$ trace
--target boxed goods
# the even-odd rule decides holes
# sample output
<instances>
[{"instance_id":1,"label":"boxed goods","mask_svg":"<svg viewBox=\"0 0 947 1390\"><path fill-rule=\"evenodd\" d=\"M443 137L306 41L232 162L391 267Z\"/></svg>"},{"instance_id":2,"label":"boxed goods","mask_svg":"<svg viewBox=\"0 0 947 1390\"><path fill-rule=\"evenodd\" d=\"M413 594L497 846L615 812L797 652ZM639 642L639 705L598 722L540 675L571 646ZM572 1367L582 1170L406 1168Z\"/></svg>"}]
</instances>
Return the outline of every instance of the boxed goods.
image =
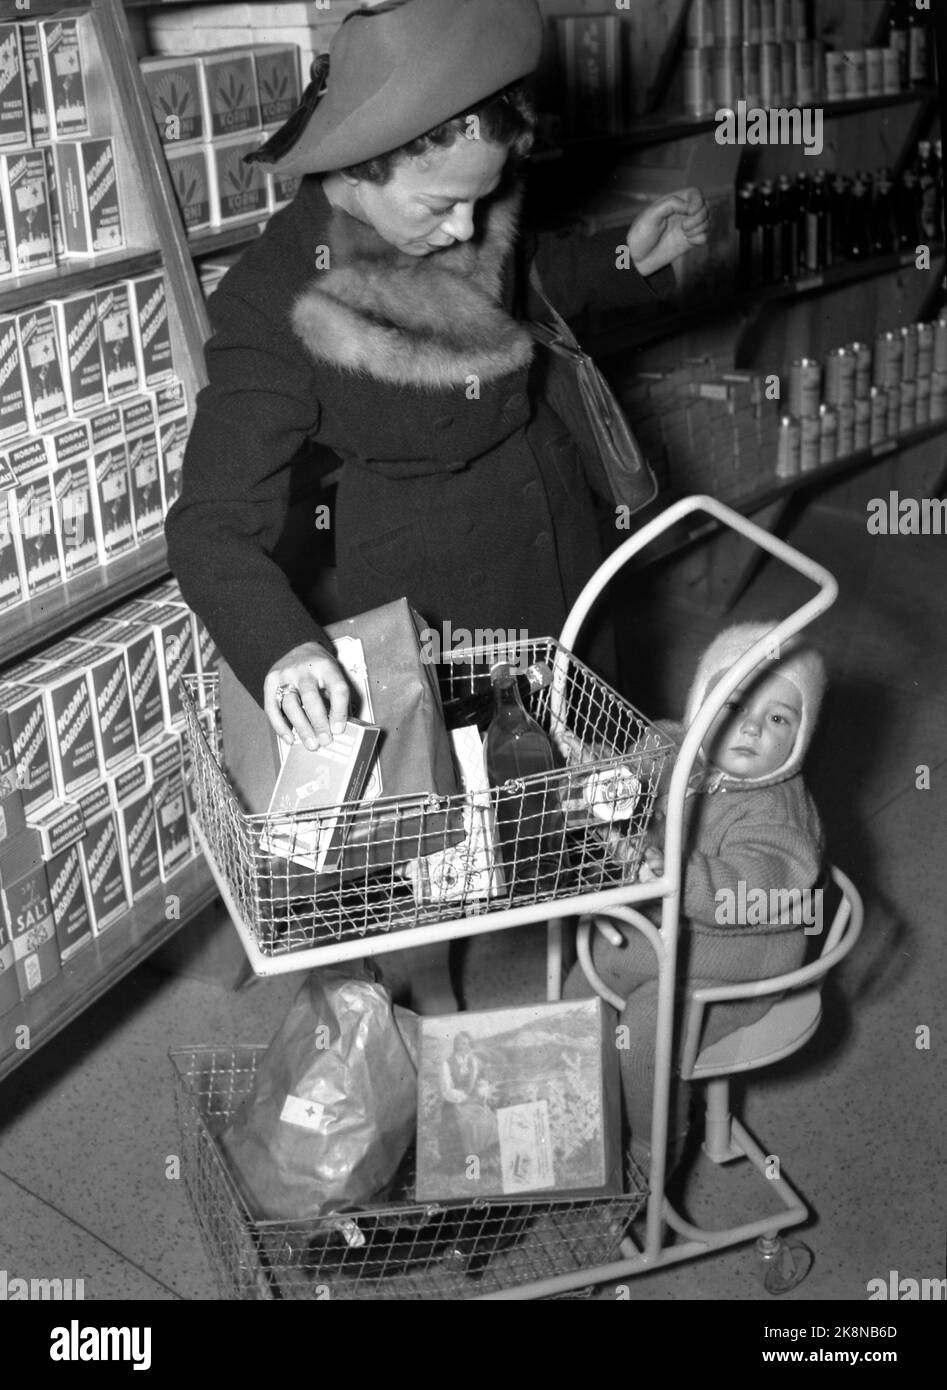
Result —
<instances>
[{"instance_id":1,"label":"boxed goods","mask_svg":"<svg viewBox=\"0 0 947 1390\"><path fill-rule=\"evenodd\" d=\"M83 257L118 251L124 247L125 240L113 142L107 138L58 143L55 147L58 201L66 255Z\"/></svg>"},{"instance_id":2,"label":"boxed goods","mask_svg":"<svg viewBox=\"0 0 947 1390\"><path fill-rule=\"evenodd\" d=\"M56 675L51 674L45 678L43 691L48 727L50 734L54 773L59 795L65 799L71 798L77 791L100 778L102 770L93 716L91 695L84 667L70 667Z\"/></svg>"},{"instance_id":3,"label":"boxed goods","mask_svg":"<svg viewBox=\"0 0 947 1390\"><path fill-rule=\"evenodd\" d=\"M301 91L299 68L299 49L295 44L254 46L253 52L260 102L261 121L264 129L282 126L300 103Z\"/></svg>"},{"instance_id":4,"label":"boxed goods","mask_svg":"<svg viewBox=\"0 0 947 1390\"><path fill-rule=\"evenodd\" d=\"M14 961L13 944L7 926L4 913L0 910L0 1017L22 1002Z\"/></svg>"},{"instance_id":5,"label":"boxed goods","mask_svg":"<svg viewBox=\"0 0 947 1390\"><path fill-rule=\"evenodd\" d=\"M607 1034L602 1001L598 998L419 1019L417 1201L473 1200L489 1196L524 1196L554 1193L590 1197L621 1193L618 1060L614 1042Z\"/></svg>"},{"instance_id":6,"label":"boxed goods","mask_svg":"<svg viewBox=\"0 0 947 1390\"><path fill-rule=\"evenodd\" d=\"M12 838L25 828L25 817L14 757L13 742L5 712L0 708L0 843Z\"/></svg>"},{"instance_id":7,"label":"boxed goods","mask_svg":"<svg viewBox=\"0 0 947 1390\"><path fill-rule=\"evenodd\" d=\"M63 583L63 560L58 516L55 505L44 439L32 439L11 449L8 458L17 479L15 524L18 532L22 577L26 592L30 597Z\"/></svg>"},{"instance_id":8,"label":"boxed goods","mask_svg":"<svg viewBox=\"0 0 947 1390\"><path fill-rule=\"evenodd\" d=\"M197 146L189 148L167 148L166 154L169 171L186 231L190 233L209 227L211 222L209 151L207 146Z\"/></svg>"},{"instance_id":9,"label":"boxed goods","mask_svg":"<svg viewBox=\"0 0 947 1390\"><path fill-rule=\"evenodd\" d=\"M174 57L143 57L139 64L143 82L150 100L159 136L163 144L168 145L202 140L205 136L204 114L201 92L201 67L199 57L178 56Z\"/></svg>"},{"instance_id":10,"label":"boxed goods","mask_svg":"<svg viewBox=\"0 0 947 1390\"><path fill-rule=\"evenodd\" d=\"M107 445L93 454L93 471L94 487L92 499L96 530L100 543L100 563L105 564L136 546L131 507L127 449L124 441Z\"/></svg>"},{"instance_id":11,"label":"boxed goods","mask_svg":"<svg viewBox=\"0 0 947 1390\"><path fill-rule=\"evenodd\" d=\"M19 147L31 144L25 72L19 37L19 25L12 24L0 24L0 149Z\"/></svg>"},{"instance_id":12,"label":"boxed goods","mask_svg":"<svg viewBox=\"0 0 947 1390\"><path fill-rule=\"evenodd\" d=\"M128 285L131 298L132 326L138 360L141 386L149 390L173 376L173 355L165 280L162 272L129 281Z\"/></svg>"},{"instance_id":13,"label":"boxed goods","mask_svg":"<svg viewBox=\"0 0 947 1390\"><path fill-rule=\"evenodd\" d=\"M260 105L253 54L248 50L231 49L205 54L201 60L201 86L204 109L205 136L214 140L258 130L260 126Z\"/></svg>"},{"instance_id":14,"label":"boxed goods","mask_svg":"<svg viewBox=\"0 0 947 1390\"><path fill-rule=\"evenodd\" d=\"M159 449L152 397L134 397L121 407L128 452L132 507L136 537L139 544L161 531L163 522L163 507L159 465Z\"/></svg>"},{"instance_id":15,"label":"boxed goods","mask_svg":"<svg viewBox=\"0 0 947 1390\"><path fill-rule=\"evenodd\" d=\"M0 200L6 207L10 254L14 273L23 274L54 268L56 263L45 158L42 150L28 150L18 153L0 154Z\"/></svg>"},{"instance_id":16,"label":"boxed goods","mask_svg":"<svg viewBox=\"0 0 947 1390\"><path fill-rule=\"evenodd\" d=\"M22 355L15 317L0 317L0 448L29 431L29 416L23 378Z\"/></svg>"},{"instance_id":17,"label":"boxed goods","mask_svg":"<svg viewBox=\"0 0 947 1390\"><path fill-rule=\"evenodd\" d=\"M166 882L193 854L183 777L179 771L157 782L153 788L159 860L161 878Z\"/></svg>"},{"instance_id":18,"label":"boxed goods","mask_svg":"<svg viewBox=\"0 0 947 1390\"><path fill-rule=\"evenodd\" d=\"M95 292L74 295L51 303L58 329L63 358L64 378L70 411L74 414L81 414L102 405L105 400L105 388L100 337L98 323L98 307Z\"/></svg>"},{"instance_id":19,"label":"boxed goods","mask_svg":"<svg viewBox=\"0 0 947 1390\"><path fill-rule=\"evenodd\" d=\"M0 187L0 280L13 275L12 255L2 189Z\"/></svg>"},{"instance_id":20,"label":"boxed goods","mask_svg":"<svg viewBox=\"0 0 947 1390\"><path fill-rule=\"evenodd\" d=\"M45 164L54 252L57 262L66 257L67 251L59 192L59 185L54 146L44 146L43 153Z\"/></svg>"},{"instance_id":21,"label":"boxed goods","mask_svg":"<svg viewBox=\"0 0 947 1390\"><path fill-rule=\"evenodd\" d=\"M84 819L78 805L71 801L59 800L48 804L29 818L28 825L40 838L41 854L44 861L48 861L70 846L76 844L82 837L85 827Z\"/></svg>"},{"instance_id":22,"label":"boxed goods","mask_svg":"<svg viewBox=\"0 0 947 1390\"><path fill-rule=\"evenodd\" d=\"M97 819L87 824L86 834L80 844L80 854L87 899L94 933L98 936L129 909L129 897L122 862L115 812L110 808Z\"/></svg>"},{"instance_id":23,"label":"boxed goods","mask_svg":"<svg viewBox=\"0 0 947 1390\"><path fill-rule=\"evenodd\" d=\"M83 659L87 669L92 698L92 708L104 771L106 776L135 752L136 744L127 672L123 648L117 643L103 642L87 648Z\"/></svg>"},{"instance_id":24,"label":"boxed goods","mask_svg":"<svg viewBox=\"0 0 947 1390\"><path fill-rule=\"evenodd\" d=\"M123 283L109 286L97 292L96 299L107 399L111 402L138 391L140 387L138 363L131 320L130 298L127 284Z\"/></svg>"},{"instance_id":25,"label":"boxed goods","mask_svg":"<svg viewBox=\"0 0 947 1390\"><path fill-rule=\"evenodd\" d=\"M165 732L163 704L159 668L161 661L158 650L156 634L150 624L140 622L122 634L137 742L140 748L152 738Z\"/></svg>"},{"instance_id":26,"label":"boxed goods","mask_svg":"<svg viewBox=\"0 0 947 1390\"><path fill-rule=\"evenodd\" d=\"M73 18L61 18L39 22L41 55L46 86L51 137L57 140L67 140L90 134L85 85L85 77L79 21Z\"/></svg>"},{"instance_id":27,"label":"boxed goods","mask_svg":"<svg viewBox=\"0 0 947 1390\"><path fill-rule=\"evenodd\" d=\"M18 24L26 85L27 103L30 130L33 146L46 144L50 138L48 100L42 65L41 49L38 24L34 22L23 22Z\"/></svg>"},{"instance_id":28,"label":"boxed goods","mask_svg":"<svg viewBox=\"0 0 947 1390\"><path fill-rule=\"evenodd\" d=\"M63 965L84 945L93 938L82 873L79 843L75 842L47 862L47 875L60 957Z\"/></svg>"},{"instance_id":29,"label":"boxed goods","mask_svg":"<svg viewBox=\"0 0 947 1390\"><path fill-rule=\"evenodd\" d=\"M21 572L17 532L16 503L16 491L0 483L0 612L23 601L25 596Z\"/></svg>"},{"instance_id":30,"label":"boxed goods","mask_svg":"<svg viewBox=\"0 0 947 1390\"><path fill-rule=\"evenodd\" d=\"M165 725L169 730L185 721L180 689L180 680L183 673L193 669L194 658L193 633L190 616L186 608L173 605L162 605L152 619L159 659L158 670Z\"/></svg>"},{"instance_id":31,"label":"boxed goods","mask_svg":"<svg viewBox=\"0 0 947 1390\"><path fill-rule=\"evenodd\" d=\"M17 324L20 340L27 405L34 431L42 431L64 420L68 414L68 403L65 389L62 360L55 316L49 304L41 304L18 315Z\"/></svg>"},{"instance_id":32,"label":"boxed goods","mask_svg":"<svg viewBox=\"0 0 947 1390\"><path fill-rule=\"evenodd\" d=\"M13 948L14 965L20 993L24 999L60 972L61 967L45 865L42 858L39 835L29 829L0 848L0 916L5 919L6 930Z\"/></svg>"},{"instance_id":33,"label":"boxed goods","mask_svg":"<svg viewBox=\"0 0 947 1390\"><path fill-rule=\"evenodd\" d=\"M259 147L259 135L252 134L214 144L209 151L209 165L211 225L224 226L249 216L264 217L268 209L268 195L265 175L260 164L244 164L244 157Z\"/></svg>"},{"instance_id":34,"label":"boxed goods","mask_svg":"<svg viewBox=\"0 0 947 1390\"><path fill-rule=\"evenodd\" d=\"M124 801L117 813L121 848L132 900L136 900L160 881L160 870L153 790L149 787Z\"/></svg>"},{"instance_id":35,"label":"boxed goods","mask_svg":"<svg viewBox=\"0 0 947 1390\"><path fill-rule=\"evenodd\" d=\"M183 385L179 380L175 379L165 385L157 387L154 393L155 406L158 422L158 435L163 507L165 514L180 494L184 454L189 430L186 398Z\"/></svg>"},{"instance_id":36,"label":"boxed goods","mask_svg":"<svg viewBox=\"0 0 947 1390\"><path fill-rule=\"evenodd\" d=\"M90 459L87 454L52 467L52 483L56 506L60 520L64 574L67 581L80 573L98 566L100 541L96 531L92 494L93 484Z\"/></svg>"}]
</instances>

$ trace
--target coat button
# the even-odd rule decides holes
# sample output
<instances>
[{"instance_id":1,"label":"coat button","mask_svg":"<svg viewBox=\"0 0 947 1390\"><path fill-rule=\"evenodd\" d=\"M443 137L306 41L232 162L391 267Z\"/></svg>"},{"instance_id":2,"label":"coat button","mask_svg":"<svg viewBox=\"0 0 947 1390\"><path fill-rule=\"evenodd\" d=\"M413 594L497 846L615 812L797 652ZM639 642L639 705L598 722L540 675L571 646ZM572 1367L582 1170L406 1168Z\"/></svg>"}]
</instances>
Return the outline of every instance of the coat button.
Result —
<instances>
[{"instance_id":1,"label":"coat button","mask_svg":"<svg viewBox=\"0 0 947 1390\"><path fill-rule=\"evenodd\" d=\"M434 429L441 431L449 429L454 424L454 417L451 415L445 415L436 419L433 423Z\"/></svg>"}]
</instances>

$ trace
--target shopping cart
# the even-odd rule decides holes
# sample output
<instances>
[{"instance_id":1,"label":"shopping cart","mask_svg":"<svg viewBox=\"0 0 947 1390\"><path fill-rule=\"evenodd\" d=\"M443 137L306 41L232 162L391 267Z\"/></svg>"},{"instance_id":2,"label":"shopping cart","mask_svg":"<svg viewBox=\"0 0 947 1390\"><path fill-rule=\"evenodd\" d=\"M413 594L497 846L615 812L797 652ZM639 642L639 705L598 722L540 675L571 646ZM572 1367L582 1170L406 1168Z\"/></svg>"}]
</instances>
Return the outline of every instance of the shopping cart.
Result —
<instances>
[{"instance_id":1,"label":"shopping cart","mask_svg":"<svg viewBox=\"0 0 947 1390\"><path fill-rule=\"evenodd\" d=\"M553 681L532 700L532 710L563 754L562 770L489 792L487 800L442 798L339 808L347 826L357 826L368 849L363 866L313 877L274 857L267 818L243 814L221 768L213 683L191 681L186 705L195 779L198 837L257 974L276 973L540 921L549 923L547 996L561 994L561 919L608 920L609 913L643 932L658 957L658 1004L651 1168L648 1183L631 1163L624 1198L423 1207L396 1198L383 1207L309 1223L254 1222L227 1169L213 1136L249 1089L261 1049L184 1048L173 1053L188 1191L213 1264L232 1298L524 1298L568 1296L593 1282L619 1279L782 1230L807 1218L806 1209L783 1177L766 1184L783 1203L783 1212L707 1235L674 1214L665 1198L667 1123L674 1034L674 987L680 911L683 809L688 783L702 740L725 701L752 670L834 603L838 585L825 569L712 498L696 496L673 505L627 541L600 567L575 604L559 640L468 654L446 677L446 694L473 688L491 659L548 663ZM583 623L613 575L656 538L700 511L739 533L814 583L818 592L745 653L711 692L679 749L668 791L662 878L638 884L643 841L670 743L656 728L570 654ZM532 809L498 884L483 885L484 864L471 850L473 813L500 815L508 807ZM461 844L459 889L429 897L430 874L404 873L404 857L439 864ZM312 817L280 826L280 836L313 845ZM555 862L540 869L537 847L551 832L560 847ZM842 928L833 923L823 960L827 969L842 951ZM660 932L639 910L646 901L661 904ZM619 863L608 852L615 831L626 841ZM645 1231L636 1236L631 1224L647 1202Z\"/></svg>"}]
</instances>

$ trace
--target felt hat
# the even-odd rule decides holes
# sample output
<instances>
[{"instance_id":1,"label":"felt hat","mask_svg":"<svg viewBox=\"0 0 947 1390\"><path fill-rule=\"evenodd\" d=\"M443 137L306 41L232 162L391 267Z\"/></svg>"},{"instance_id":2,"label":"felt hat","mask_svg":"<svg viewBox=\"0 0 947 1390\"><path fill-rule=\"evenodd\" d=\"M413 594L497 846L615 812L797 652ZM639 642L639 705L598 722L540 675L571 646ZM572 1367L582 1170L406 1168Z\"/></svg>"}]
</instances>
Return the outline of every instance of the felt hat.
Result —
<instances>
[{"instance_id":1,"label":"felt hat","mask_svg":"<svg viewBox=\"0 0 947 1390\"><path fill-rule=\"evenodd\" d=\"M328 172L371 159L400 147L533 71L538 64L543 38L543 19L536 0L389 0L375 7L356 10L345 18L331 43L329 69L324 95L310 87L300 108L291 118L256 158L281 173L296 175ZM288 150L284 134L294 137Z\"/></svg>"},{"instance_id":2,"label":"felt hat","mask_svg":"<svg viewBox=\"0 0 947 1390\"><path fill-rule=\"evenodd\" d=\"M786 641L773 656L764 657L760 664L744 681L744 689L766 675L777 674L790 682L800 694L801 718L794 746L784 764L772 773L756 778L721 778L742 785L766 785L785 780L799 771L813 734L826 685L826 674L822 656L797 636ZM687 699L684 724L689 729L714 685L757 641L776 628L777 622L738 623L721 631L703 653Z\"/></svg>"}]
</instances>

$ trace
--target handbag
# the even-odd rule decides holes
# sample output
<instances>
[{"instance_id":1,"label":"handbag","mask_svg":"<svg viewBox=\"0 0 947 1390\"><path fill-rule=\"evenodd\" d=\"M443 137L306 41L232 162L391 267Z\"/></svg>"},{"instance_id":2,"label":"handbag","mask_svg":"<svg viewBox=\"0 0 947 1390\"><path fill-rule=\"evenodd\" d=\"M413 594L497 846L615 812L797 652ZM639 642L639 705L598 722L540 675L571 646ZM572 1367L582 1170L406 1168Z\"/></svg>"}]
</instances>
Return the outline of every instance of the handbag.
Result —
<instances>
[{"instance_id":1,"label":"handbag","mask_svg":"<svg viewBox=\"0 0 947 1390\"><path fill-rule=\"evenodd\" d=\"M578 449L586 479L593 491L607 503L625 506L633 514L657 497L658 482L634 435L615 396L596 364L582 349L568 325L547 298L534 261L530 269L530 284L549 313L549 322L530 322L528 326L537 345L534 367L539 376L539 390L568 429Z\"/></svg>"}]
</instances>

